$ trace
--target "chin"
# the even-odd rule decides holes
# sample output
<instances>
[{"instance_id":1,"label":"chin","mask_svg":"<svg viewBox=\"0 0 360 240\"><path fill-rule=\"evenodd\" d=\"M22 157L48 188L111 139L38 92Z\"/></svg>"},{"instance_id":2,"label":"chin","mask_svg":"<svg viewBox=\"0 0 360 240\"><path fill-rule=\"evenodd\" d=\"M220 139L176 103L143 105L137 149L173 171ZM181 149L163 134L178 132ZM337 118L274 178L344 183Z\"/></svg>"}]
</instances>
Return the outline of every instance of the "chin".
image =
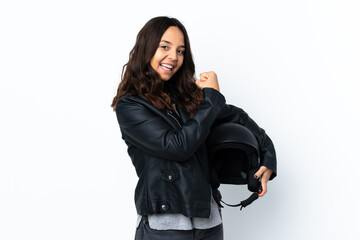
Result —
<instances>
[{"instance_id":1,"label":"chin","mask_svg":"<svg viewBox=\"0 0 360 240\"><path fill-rule=\"evenodd\" d=\"M169 81L170 80L172 76L168 77L167 75L166 77L162 77L160 78L164 81Z\"/></svg>"}]
</instances>

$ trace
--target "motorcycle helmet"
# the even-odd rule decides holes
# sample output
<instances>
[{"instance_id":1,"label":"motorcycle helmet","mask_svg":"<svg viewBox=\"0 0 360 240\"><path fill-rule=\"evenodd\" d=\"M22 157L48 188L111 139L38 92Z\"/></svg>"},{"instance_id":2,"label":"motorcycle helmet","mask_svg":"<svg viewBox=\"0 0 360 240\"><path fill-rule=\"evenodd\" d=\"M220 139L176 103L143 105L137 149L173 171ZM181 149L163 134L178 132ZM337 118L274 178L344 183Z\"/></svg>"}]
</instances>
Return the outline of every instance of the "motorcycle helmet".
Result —
<instances>
[{"instance_id":1,"label":"motorcycle helmet","mask_svg":"<svg viewBox=\"0 0 360 240\"><path fill-rule=\"evenodd\" d=\"M258 143L256 138L250 130L238 123L223 123L212 128L206 142L208 151L212 187L217 188L222 184L247 185L248 189L253 193L250 197L239 204L233 205L227 204L222 201L226 205L235 207L237 206L241 206L240 210L250 204L258 198L258 191L262 188L259 180L253 177L260 167L260 152Z\"/></svg>"}]
</instances>

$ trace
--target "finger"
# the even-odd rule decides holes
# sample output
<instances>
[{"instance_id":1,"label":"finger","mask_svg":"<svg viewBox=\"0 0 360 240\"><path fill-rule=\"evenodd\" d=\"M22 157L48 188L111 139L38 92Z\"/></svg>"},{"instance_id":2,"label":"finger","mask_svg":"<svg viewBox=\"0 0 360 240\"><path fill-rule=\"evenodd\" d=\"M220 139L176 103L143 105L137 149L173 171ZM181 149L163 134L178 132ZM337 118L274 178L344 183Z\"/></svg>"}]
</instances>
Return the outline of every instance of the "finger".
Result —
<instances>
[{"instance_id":1,"label":"finger","mask_svg":"<svg viewBox=\"0 0 360 240\"><path fill-rule=\"evenodd\" d=\"M208 71L208 78L211 74L212 77L216 77L216 73L214 71L210 71L209 73Z\"/></svg>"},{"instance_id":2,"label":"finger","mask_svg":"<svg viewBox=\"0 0 360 240\"><path fill-rule=\"evenodd\" d=\"M266 194L267 190L267 185L266 181L263 181L262 179L261 184L262 188L259 192L258 195L260 197L262 197Z\"/></svg>"},{"instance_id":3,"label":"finger","mask_svg":"<svg viewBox=\"0 0 360 240\"><path fill-rule=\"evenodd\" d=\"M261 168L255 173L254 178L257 179L261 176L262 176L266 169L266 167L262 166L263 167L259 167Z\"/></svg>"},{"instance_id":4,"label":"finger","mask_svg":"<svg viewBox=\"0 0 360 240\"><path fill-rule=\"evenodd\" d=\"M267 182L270 178L272 174L273 171L269 169L266 169L262 176L262 180L263 179Z\"/></svg>"},{"instance_id":5,"label":"finger","mask_svg":"<svg viewBox=\"0 0 360 240\"><path fill-rule=\"evenodd\" d=\"M200 75L200 80L204 80L208 79L208 73L206 72L202 73Z\"/></svg>"}]
</instances>

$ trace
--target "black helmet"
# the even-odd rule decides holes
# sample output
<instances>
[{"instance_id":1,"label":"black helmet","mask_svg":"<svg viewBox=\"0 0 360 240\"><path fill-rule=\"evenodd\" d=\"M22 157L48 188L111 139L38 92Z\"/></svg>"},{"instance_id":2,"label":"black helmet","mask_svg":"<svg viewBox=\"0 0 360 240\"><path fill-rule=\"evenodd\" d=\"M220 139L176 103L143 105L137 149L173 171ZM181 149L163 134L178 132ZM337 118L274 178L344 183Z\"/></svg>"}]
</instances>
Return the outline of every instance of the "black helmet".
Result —
<instances>
[{"instance_id":1,"label":"black helmet","mask_svg":"<svg viewBox=\"0 0 360 240\"><path fill-rule=\"evenodd\" d=\"M234 123L224 123L213 127L207 139L207 143L212 186L218 188L220 184L239 184L243 185L247 184L250 191L254 192L249 199L241 202L241 204L234 205L224 204L231 206L240 206L245 207L258 198L258 192L260 189L261 185L259 181L253 177L258 170L260 166L259 160L260 156L259 146L256 138L250 130L240 124Z\"/></svg>"}]
</instances>

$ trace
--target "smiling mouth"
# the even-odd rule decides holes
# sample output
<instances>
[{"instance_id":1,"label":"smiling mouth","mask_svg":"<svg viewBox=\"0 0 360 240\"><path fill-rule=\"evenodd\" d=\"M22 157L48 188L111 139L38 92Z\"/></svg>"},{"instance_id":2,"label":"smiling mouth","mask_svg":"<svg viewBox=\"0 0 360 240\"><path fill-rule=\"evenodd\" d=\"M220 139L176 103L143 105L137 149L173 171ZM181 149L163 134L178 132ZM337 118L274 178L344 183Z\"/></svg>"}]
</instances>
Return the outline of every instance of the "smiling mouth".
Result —
<instances>
[{"instance_id":1,"label":"smiling mouth","mask_svg":"<svg viewBox=\"0 0 360 240\"><path fill-rule=\"evenodd\" d=\"M164 69L168 71L170 71L175 67L167 64L160 64L160 66Z\"/></svg>"}]
</instances>

